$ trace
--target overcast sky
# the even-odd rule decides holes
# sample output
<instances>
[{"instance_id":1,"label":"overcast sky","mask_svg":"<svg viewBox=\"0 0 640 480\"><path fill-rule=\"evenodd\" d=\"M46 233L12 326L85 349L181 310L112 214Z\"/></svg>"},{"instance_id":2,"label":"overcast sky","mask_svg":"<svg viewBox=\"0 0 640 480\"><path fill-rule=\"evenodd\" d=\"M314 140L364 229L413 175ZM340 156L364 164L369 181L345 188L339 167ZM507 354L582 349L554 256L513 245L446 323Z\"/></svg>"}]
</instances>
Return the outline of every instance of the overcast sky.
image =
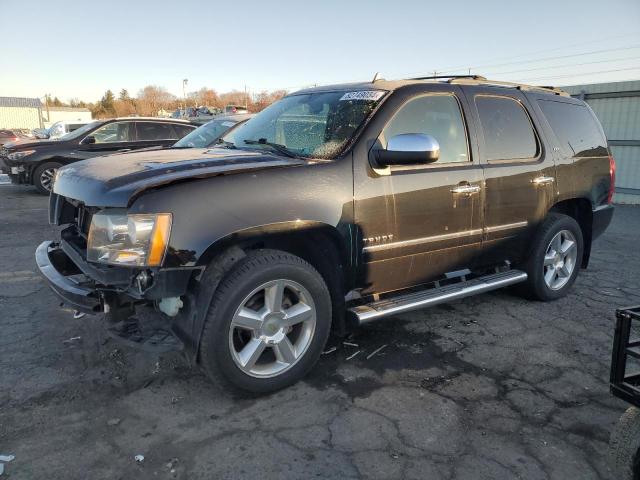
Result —
<instances>
[{"instance_id":1,"label":"overcast sky","mask_svg":"<svg viewBox=\"0 0 640 480\"><path fill-rule=\"evenodd\" d=\"M385 79L432 74L436 71L450 73L479 73L497 79L561 85L640 79L640 0L566 0L456 2L452 1L375 1L323 0L318 2L290 1L159 1L135 0L82 1L0 0L1 23L0 30L0 96L43 97L47 92L66 101L72 97L95 102L108 88L116 92L125 87L133 95L146 84L160 85L182 97L182 78L188 78L188 92L207 86L220 92L247 87L251 91L300 88L309 85L371 79L378 70Z\"/></svg>"}]
</instances>

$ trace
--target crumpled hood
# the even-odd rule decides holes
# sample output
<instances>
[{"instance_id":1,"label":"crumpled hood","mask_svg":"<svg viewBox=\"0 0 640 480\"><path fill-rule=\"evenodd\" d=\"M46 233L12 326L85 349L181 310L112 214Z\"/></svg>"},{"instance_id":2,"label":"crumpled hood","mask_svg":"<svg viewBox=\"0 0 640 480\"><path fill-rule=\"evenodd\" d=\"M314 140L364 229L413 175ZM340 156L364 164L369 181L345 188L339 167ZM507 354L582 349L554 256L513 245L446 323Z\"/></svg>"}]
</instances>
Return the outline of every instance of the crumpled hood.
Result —
<instances>
[{"instance_id":1,"label":"crumpled hood","mask_svg":"<svg viewBox=\"0 0 640 480\"><path fill-rule=\"evenodd\" d=\"M74 163L59 169L54 183L54 193L81 201L91 206L127 207L132 198L147 189L190 178L203 178L220 175L225 175L269 168L305 165L306 161L281 156L265 151L220 148L202 149L171 149L123 153L86 160Z\"/></svg>"}]
</instances>

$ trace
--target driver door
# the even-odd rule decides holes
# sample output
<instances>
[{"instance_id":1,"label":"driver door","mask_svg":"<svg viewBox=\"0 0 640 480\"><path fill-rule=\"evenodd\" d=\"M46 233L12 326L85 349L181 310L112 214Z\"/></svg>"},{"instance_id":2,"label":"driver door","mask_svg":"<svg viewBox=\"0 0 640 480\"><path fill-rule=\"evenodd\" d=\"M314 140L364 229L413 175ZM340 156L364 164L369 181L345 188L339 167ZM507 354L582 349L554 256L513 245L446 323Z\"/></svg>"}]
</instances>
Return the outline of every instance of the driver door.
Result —
<instances>
[{"instance_id":1,"label":"driver door","mask_svg":"<svg viewBox=\"0 0 640 480\"><path fill-rule=\"evenodd\" d=\"M95 130L88 135L80 142L79 151L80 156L84 159L100 156L131 149L134 132L133 126L133 122L127 121L118 121L109 123ZM96 142L90 143L89 138L93 138Z\"/></svg>"},{"instance_id":2,"label":"driver door","mask_svg":"<svg viewBox=\"0 0 640 480\"><path fill-rule=\"evenodd\" d=\"M378 293L405 288L439 279L446 274L470 267L481 246L483 214L482 168L469 146L467 127L463 112L464 97L454 85L450 90L424 93L408 98L397 110L385 126L372 150L386 148L390 138L400 134L417 133L433 136L440 145L440 154L437 162L411 166L391 165L381 172L370 168L357 174L355 185L355 220L362 233L362 283L368 286L362 293Z\"/></svg>"}]
</instances>

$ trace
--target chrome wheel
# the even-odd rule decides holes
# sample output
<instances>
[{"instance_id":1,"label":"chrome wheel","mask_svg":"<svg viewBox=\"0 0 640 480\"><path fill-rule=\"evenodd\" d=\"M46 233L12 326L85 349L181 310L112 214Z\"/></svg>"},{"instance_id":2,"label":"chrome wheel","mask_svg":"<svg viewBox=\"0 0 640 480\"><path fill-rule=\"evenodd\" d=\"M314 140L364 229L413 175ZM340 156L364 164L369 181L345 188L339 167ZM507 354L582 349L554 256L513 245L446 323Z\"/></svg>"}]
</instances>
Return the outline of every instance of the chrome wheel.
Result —
<instances>
[{"instance_id":1,"label":"chrome wheel","mask_svg":"<svg viewBox=\"0 0 640 480\"><path fill-rule=\"evenodd\" d=\"M316 309L310 293L305 287L291 280L278 279L262 284L251 292L243 301L234 314L229 331L229 347L235 364L247 375L263 378L277 376L288 370L302 358L312 341L316 326Z\"/></svg>"},{"instance_id":2,"label":"chrome wheel","mask_svg":"<svg viewBox=\"0 0 640 480\"><path fill-rule=\"evenodd\" d=\"M50 192L52 188L53 182L57 168L49 168L42 171L40 175L40 180L39 178L40 183L44 189Z\"/></svg>"},{"instance_id":3,"label":"chrome wheel","mask_svg":"<svg viewBox=\"0 0 640 480\"><path fill-rule=\"evenodd\" d=\"M568 230L561 230L552 239L546 250L543 269L545 284L552 290L558 290L565 286L569 280L576 266L577 258L577 242L575 236Z\"/></svg>"}]
</instances>

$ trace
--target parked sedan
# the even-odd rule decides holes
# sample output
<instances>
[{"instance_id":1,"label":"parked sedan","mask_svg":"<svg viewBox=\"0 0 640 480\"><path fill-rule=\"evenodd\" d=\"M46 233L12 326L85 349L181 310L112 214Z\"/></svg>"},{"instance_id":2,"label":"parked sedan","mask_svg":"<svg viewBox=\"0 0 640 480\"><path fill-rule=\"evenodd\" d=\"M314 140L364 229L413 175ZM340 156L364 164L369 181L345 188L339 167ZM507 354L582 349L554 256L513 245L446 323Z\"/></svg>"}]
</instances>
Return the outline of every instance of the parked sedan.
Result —
<instances>
[{"instance_id":1,"label":"parked sedan","mask_svg":"<svg viewBox=\"0 0 640 480\"><path fill-rule=\"evenodd\" d=\"M41 194L46 194L50 192L55 173L59 167L81 160L113 153L155 146L171 146L178 140L194 130L196 126L187 121L181 120L135 117L125 117L92 122L55 140L49 141L10 143L5 145L0 151L0 169L9 174L12 184L33 184Z\"/></svg>"}]
</instances>

